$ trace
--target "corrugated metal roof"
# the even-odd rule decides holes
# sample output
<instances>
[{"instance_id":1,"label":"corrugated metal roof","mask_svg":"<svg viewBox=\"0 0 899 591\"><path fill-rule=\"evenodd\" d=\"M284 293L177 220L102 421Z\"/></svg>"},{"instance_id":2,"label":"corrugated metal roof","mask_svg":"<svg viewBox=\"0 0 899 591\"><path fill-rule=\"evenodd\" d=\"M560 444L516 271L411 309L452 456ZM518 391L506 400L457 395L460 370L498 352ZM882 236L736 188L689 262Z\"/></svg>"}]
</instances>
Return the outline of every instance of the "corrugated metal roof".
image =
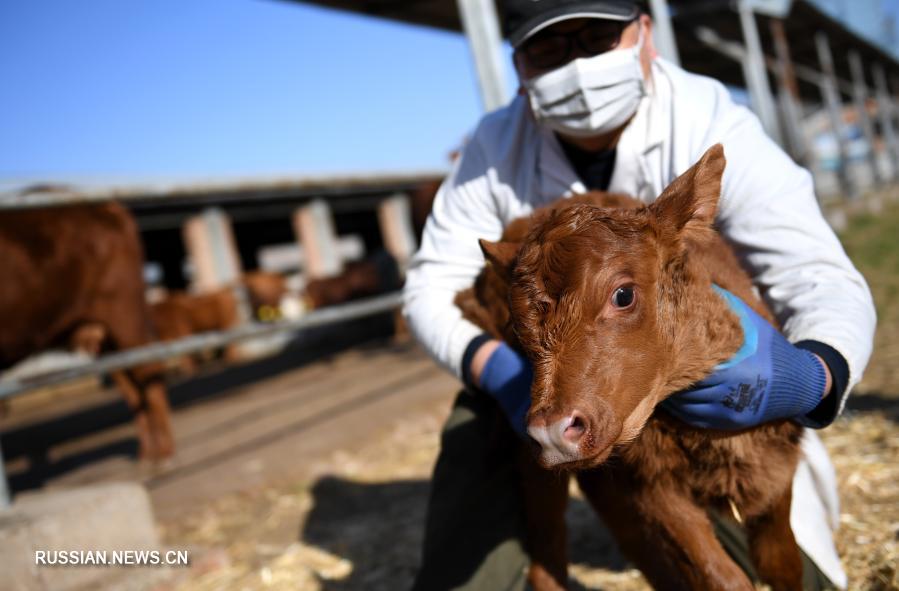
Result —
<instances>
[{"instance_id":1,"label":"corrugated metal roof","mask_svg":"<svg viewBox=\"0 0 899 591\"><path fill-rule=\"evenodd\" d=\"M438 180L447 174L447 170L423 170L394 172L333 174L235 179L214 179L199 181L148 181L139 183L99 182L87 184L75 182L62 182L31 184L0 190L0 210L116 200L150 206L155 202L173 203L209 201L219 203L238 200L292 198L305 196L318 197L410 190L425 182Z\"/></svg>"},{"instance_id":2,"label":"corrugated metal roof","mask_svg":"<svg viewBox=\"0 0 899 591\"><path fill-rule=\"evenodd\" d=\"M695 32L696 27L706 27L715 31L726 40L742 43L742 37L734 0L669 0L682 64L687 70L713 77L725 83L740 87L744 86L741 67L732 60L713 51L697 39ZM793 0L788 18L784 21L794 60L797 64L819 70L813 34L821 29L828 34L834 56L837 76L845 81L851 79L847 58L848 48L857 49L866 63L879 62L890 72L899 76L899 60L875 44L854 32L807 0ZM462 30L456 3L446 0L287 0L298 1L383 18L458 31ZM768 25L769 16L757 15L763 49L773 58L774 52ZM800 83L800 89L804 99L814 102L820 101L820 92L814 84ZM497 3L497 11L501 14L501 3Z\"/></svg>"}]
</instances>

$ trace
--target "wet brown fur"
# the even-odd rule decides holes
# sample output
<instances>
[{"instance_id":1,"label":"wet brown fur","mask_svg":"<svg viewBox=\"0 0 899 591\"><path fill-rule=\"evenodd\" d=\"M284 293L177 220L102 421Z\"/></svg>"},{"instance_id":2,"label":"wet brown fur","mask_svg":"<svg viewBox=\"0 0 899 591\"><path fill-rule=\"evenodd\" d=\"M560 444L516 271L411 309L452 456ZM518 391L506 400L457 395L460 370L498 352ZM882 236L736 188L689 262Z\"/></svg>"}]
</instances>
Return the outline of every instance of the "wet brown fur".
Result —
<instances>
[{"instance_id":1,"label":"wet brown fur","mask_svg":"<svg viewBox=\"0 0 899 591\"><path fill-rule=\"evenodd\" d=\"M532 562L529 579L537 591L567 588L564 513L567 496L567 474L574 473L587 497L611 529L625 552L657 589L753 589L749 579L724 552L714 535L707 510L728 512L732 502L744 519L757 572L774 589L801 589L801 561L789 523L791 485L799 455L800 427L782 420L739 432L696 430L654 409L662 399L702 378L736 351L742 339L738 320L712 288L712 282L733 292L773 323L772 314L755 295L750 281L729 247L712 228L724 166L723 148L717 144L648 207L626 196L596 193L564 199L508 226L499 243L482 243L488 263L471 289L460 293L455 301L467 318L531 357L535 374L529 423L548 423L576 407L590 416L580 461L543 470L530 454L523 454L522 466ZM634 285L640 305L625 313L608 304L616 285Z\"/></svg>"}]
</instances>

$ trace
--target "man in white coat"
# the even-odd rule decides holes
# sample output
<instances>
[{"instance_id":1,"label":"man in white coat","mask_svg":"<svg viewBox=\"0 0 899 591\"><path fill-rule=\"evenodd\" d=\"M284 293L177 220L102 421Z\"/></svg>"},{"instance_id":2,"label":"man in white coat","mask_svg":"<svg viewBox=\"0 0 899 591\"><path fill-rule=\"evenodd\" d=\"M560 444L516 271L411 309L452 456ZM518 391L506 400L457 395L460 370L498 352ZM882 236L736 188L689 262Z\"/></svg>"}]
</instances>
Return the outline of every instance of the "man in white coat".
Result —
<instances>
[{"instance_id":1,"label":"man in white coat","mask_svg":"<svg viewBox=\"0 0 899 591\"><path fill-rule=\"evenodd\" d=\"M443 432L441 453L434 471L421 568L414 589L523 589L526 557L521 504L511 445L496 445L491 418L501 411L521 437L526 437L525 417L529 403L530 367L515 351L462 318L452 301L457 292L470 286L484 263L477 239L498 240L505 224L561 197L597 189L629 194L649 203L715 143L723 143L727 160L716 223L782 325L783 338L762 320L755 329L770 342L744 361L666 402L666 410L693 426L735 430L786 417L812 428L826 427L838 416L852 387L858 382L870 356L876 319L870 292L820 213L811 177L766 136L755 115L734 103L719 82L689 73L657 57L652 41L650 18L631 0L506 0L504 30L512 46L522 91L509 105L484 117L437 195L420 247L409 268L403 310L415 335L435 359L465 383ZM812 430L806 429L803 459L794 482L791 522L803 554L807 588L846 587L846 579L831 539L839 519L835 477L825 450ZM723 398L745 376L764 376L756 412L735 414ZM745 539L722 525L718 537L746 570Z\"/></svg>"}]
</instances>

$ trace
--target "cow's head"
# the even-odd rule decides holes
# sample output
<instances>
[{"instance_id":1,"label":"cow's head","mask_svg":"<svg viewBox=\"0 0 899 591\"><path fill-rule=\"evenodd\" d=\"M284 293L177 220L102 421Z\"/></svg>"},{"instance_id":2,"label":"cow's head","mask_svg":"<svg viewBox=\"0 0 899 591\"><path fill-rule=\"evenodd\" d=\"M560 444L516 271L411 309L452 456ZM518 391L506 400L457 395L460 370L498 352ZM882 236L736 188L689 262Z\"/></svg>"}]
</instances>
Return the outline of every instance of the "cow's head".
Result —
<instances>
[{"instance_id":1,"label":"cow's head","mask_svg":"<svg viewBox=\"0 0 899 591\"><path fill-rule=\"evenodd\" d=\"M691 264L687 254L691 244L711 239L725 161L722 147L716 144L692 168L675 180L651 206L634 209L613 209L582 205L559 209L534 226L518 249L504 243L481 243L491 266L508 272L511 321L519 345L535 366L528 432L540 446L540 460L545 466L590 467L605 461L615 444L635 438L656 406L666 395L695 381L709 366L688 353L693 341L709 330L705 319L723 304L712 295L708 276Z\"/></svg>"}]
</instances>

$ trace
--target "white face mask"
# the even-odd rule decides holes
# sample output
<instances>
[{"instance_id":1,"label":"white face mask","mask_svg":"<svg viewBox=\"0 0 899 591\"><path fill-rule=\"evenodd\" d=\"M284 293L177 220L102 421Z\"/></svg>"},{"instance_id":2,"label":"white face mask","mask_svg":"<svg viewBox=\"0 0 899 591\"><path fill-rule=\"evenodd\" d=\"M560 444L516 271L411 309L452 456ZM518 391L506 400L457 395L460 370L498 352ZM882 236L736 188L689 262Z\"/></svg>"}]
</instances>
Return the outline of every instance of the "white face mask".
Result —
<instances>
[{"instance_id":1,"label":"white face mask","mask_svg":"<svg viewBox=\"0 0 899 591\"><path fill-rule=\"evenodd\" d=\"M539 122L560 133L580 137L596 136L613 130L624 124L636 111L645 92L644 80L640 59L643 38L641 30L637 45L631 48L613 50L590 57L576 59L561 67L524 82L529 95L532 111Z\"/></svg>"}]
</instances>

